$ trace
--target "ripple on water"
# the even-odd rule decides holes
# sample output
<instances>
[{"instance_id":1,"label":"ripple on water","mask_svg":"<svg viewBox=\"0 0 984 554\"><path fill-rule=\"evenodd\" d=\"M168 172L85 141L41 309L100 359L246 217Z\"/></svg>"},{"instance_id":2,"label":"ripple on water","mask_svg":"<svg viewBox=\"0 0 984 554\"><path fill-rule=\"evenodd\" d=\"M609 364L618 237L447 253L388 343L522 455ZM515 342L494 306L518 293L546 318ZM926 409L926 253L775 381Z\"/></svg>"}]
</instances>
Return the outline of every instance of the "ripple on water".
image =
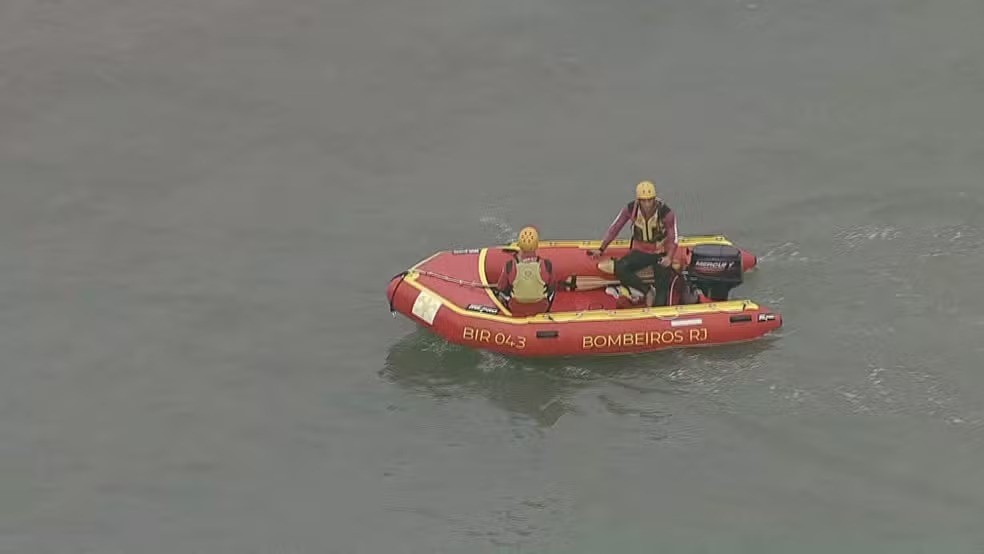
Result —
<instances>
[{"instance_id":1,"label":"ripple on water","mask_svg":"<svg viewBox=\"0 0 984 554\"><path fill-rule=\"evenodd\" d=\"M895 240L901 236L901 231L895 227L889 226L883 226L863 225L838 231L834 234L834 238L838 240L842 246L848 249L854 249L873 241L882 241Z\"/></svg>"},{"instance_id":2,"label":"ripple on water","mask_svg":"<svg viewBox=\"0 0 984 554\"><path fill-rule=\"evenodd\" d=\"M838 243L840 252L850 252L882 244L887 241L896 241L888 252L896 253L903 252L913 256L937 256L975 252L984 246L984 231L979 227L968 224L940 225L924 227L908 227L865 225L854 226L836 231L834 237Z\"/></svg>"},{"instance_id":3,"label":"ripple on water","mask_svg":"<svg viewBox=\"0 0 984 554\"><path fill-rule=\"evenodd\" d=\"M768 389L773 399L797 413L873 415L877 416L896 415L914 416L944 421L948 424L978 426L984 425L984 410L977 399L964 397L959 386L946 377L946 366L943 360L928 357L920 358L907 355L894 357L875 349L862 357L856 371L845 378L842 371L837 382L814 387L804 386L787 375L779 375L771 379Z\"/></svg>"},{"instance_id":4,"label":"ripple on water","mask_svg":"<svg viewBox=\"0 0 984 554\"><path fill-rule=\"evenodd\" d=\"M492 231L495 241L499 243L507 243L515 239L516 233L512 226L505 220L497 216L489 216L480 217L480 222Z\"/></svg>"},{"instance_id":5,"label":"ripple on water","mask_svg":"<svg viewBox=\"0 0 984 554\"><path fill-rule=\"evenodd\" d=\"M804 263L814 261L800 251L802 250L798 243L791 241L787 241L767 250L762 254L757 256L759 262L771 262L773 263L780 262Z\"/></svg>"}]
</instances>

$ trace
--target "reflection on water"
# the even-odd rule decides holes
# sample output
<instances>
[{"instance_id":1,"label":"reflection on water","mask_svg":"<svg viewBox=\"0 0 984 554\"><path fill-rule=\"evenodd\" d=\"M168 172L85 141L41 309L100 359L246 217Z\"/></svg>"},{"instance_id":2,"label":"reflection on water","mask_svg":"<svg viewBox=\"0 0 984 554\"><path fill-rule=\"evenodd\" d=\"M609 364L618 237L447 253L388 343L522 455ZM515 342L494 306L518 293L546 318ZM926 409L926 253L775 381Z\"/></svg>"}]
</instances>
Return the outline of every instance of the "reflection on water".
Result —
<instances>
[{"instance_id":1,"label":"reflection on water","mask_svg":"<svg viewBox=\"0 0 984 554\"><path fill-rule=\"evenodd\" d=\"M391 347L381 374L386 379L413 390L426 392L438 398L482 396L508 411L528 416L544 426L551 426L563 415L574 410L567 400L574 392L596 379L591 372L563 364L546 364L510 358L492 353L474 350L449 343L423 330L419 330L406 336Z\"/></svg>"},{"instance_id":2,"label":"reflection on water","mask_svg":"<svg viewBox=\"0 0 984 554\"><path fill-rule=\"evenodd\" d=\"M426 393L440 399L482 396L509 412L530 417L542 426L553 426L563 415L577 411L572 399L579 392L591 387L614 386L635 393L665 395L699 394L711 384L720 385L720 379L707 374L727 374L730 366L746 369L754 367L759 354L772 347L769 340L717 347L613 356L530 359L513 358L451 344L420 328L391 346L380 374L383 378L406 388ZM625 409L606 397L601 400L605 408L616 413Z\"/></svg>"}]
</instances>

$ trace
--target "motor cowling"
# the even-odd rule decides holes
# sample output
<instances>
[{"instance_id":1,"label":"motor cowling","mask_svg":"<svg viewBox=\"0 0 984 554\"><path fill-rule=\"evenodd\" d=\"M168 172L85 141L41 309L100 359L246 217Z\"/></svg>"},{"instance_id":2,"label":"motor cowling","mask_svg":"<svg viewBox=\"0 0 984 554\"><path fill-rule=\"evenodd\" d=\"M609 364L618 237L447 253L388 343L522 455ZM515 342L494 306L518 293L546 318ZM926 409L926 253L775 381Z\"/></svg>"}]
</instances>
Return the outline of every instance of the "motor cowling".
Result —
<instances>
[{"instance_id":1,"label":"motor cowling","mask_svg":"<svg viewBox=\"0 0 984 554\"><path fill-rule=\"evenodd\" d=\"M743 282L742 254L739 249L728 245L698 245L692 249L690 262L687 267L687 277L691 284L702 291L708 298L714 301L723 301L728 299L731 290Z\"/></svg>"}]
</instances>

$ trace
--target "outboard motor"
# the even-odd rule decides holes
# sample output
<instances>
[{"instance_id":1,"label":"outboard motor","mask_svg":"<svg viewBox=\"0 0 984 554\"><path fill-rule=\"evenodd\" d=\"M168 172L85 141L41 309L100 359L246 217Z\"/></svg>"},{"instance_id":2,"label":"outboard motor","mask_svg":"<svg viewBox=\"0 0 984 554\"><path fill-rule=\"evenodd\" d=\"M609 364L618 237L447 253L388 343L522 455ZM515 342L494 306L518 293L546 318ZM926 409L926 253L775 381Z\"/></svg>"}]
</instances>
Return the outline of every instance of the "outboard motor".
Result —
<instances>
[{"instance_id":1,"label":"outboard motor","mask_svg":"<svg viewBox=\"0 0 984 554\"><path fill-rule=\"evenodd\" d=\"M742 252L733 246L725 245L698 245L692 249L690 262L687 268L687 277L691 285L699 289L712 301L728 301L730 290L743 283Z\"/></svg>"}]
</instances>

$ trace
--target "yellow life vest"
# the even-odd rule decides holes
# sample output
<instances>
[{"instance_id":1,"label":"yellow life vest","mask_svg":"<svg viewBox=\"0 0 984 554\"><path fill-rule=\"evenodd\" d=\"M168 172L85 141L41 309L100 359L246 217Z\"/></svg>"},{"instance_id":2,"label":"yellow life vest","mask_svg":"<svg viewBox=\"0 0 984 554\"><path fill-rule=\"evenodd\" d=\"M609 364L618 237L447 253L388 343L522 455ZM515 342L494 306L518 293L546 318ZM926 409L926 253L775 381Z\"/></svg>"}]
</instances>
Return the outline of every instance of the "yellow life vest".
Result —
<instances>
[{"instance_id":1,"label":"yellow life vest","mask_svg":"<svg viewBox=\"0 0 984 554\"><path fill-rule=\"evenodd\" d=\"M666 204L660 202L653 215L648 218L646 218L642 211L635 202L630 202L628 206L633 215L633 230L632 237L633 241L637 241L649 243L657 243L663 240L666 236L666 230L663 223L663 219L670 210Z\"/></svg>"},{"instance_id":2,"label":"yellow life vest","mask_svg":"<svg viewBox=\"0 0 984 554\"><path fill-rule=\"evenodd\" d=\"M520 303L535 303L543 300L547 297L546 290L546 283L542 280L541 272L540 261L536 259L524 261L517 261L516 268L516 277L512 285L512 292L511 297L513 301Z\"/></svg>"},{"instance_id":3,"label":"yellow life vest","mask_svg":"<svg viewBox=\"0 0 984 554\"><path fill-rule=\"evenodd\" d=\"M639 210L634 221L634 226L637 231L634 235L640 240L644 242L656 242L656 238L660 233L662 227L661 222L655 213L648 219L644 216L641 210Z\"/></svg>"}]
</instances>

